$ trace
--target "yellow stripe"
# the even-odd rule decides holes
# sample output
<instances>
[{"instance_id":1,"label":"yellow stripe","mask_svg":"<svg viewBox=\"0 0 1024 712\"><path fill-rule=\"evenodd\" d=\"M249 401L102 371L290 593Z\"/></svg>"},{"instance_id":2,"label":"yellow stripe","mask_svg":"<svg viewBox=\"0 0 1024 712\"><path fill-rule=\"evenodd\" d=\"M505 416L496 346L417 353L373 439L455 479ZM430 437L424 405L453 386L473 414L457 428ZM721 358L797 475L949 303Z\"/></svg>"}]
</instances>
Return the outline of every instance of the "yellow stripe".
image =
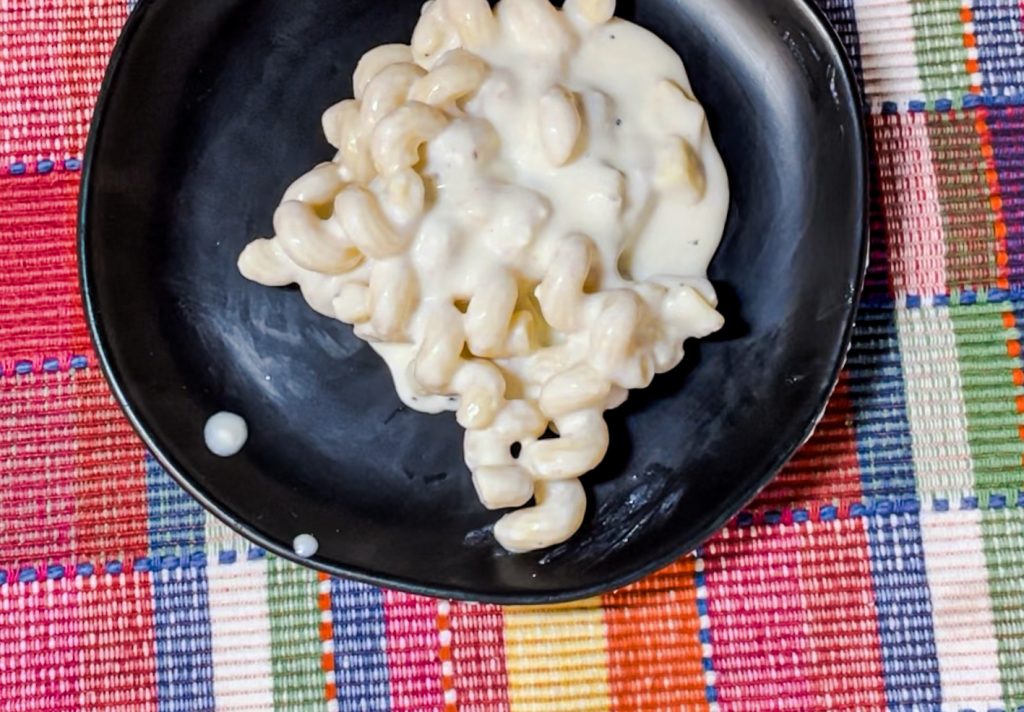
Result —
<instances>
[{"instance_id":1,"label":"yellow stripe","mask_svg":"<svg viewBox=\"0 0 1024 712\"><path fill-rule=\"evenodd\" d=\"M570 604L546 607L505 608L506 663L509 680L509 698L512 712L606 712L611 706L608 667L607 634L600 597Z\"/></svg>"}]
</instances>

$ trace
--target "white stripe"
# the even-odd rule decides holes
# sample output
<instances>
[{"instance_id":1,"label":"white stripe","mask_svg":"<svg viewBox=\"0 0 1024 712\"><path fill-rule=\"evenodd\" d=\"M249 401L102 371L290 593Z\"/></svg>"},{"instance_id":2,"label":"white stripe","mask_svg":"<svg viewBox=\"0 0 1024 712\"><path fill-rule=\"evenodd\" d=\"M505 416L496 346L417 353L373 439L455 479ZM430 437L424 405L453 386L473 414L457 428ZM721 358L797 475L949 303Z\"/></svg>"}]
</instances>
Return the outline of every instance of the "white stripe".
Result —
<instances>
[{"instance_id":1,"label":"white stripe","mask_svg":"<svg viewBox=\"0 0 1024 712\"><path fill-rule=\"evenodd\" d=\"M982 709L1003 708L996 635L991 609L981 528L982 513L978 510L954 510L939 513L927 507L922 511L921 524L927 577L932 599L934 628L944 709Z\"/></svg>"},{"instance_id":2,"label":"white stripe","mask_svg":"<svg viewBox=\"0 0 1024 712\"><path fill-rule=\"evenodd\" d=\"M959 494L974 487L973 463L967 436L967 417L959 368L956 338L948 308L927 306L916 309L897 308L897 321L917 489L927 500L935 496L947 496L959 500Z\"/></svg>"},{"instance_id":3,"label":"white stripe","mask_svg":"<svg viewBox=\"0 0 1024 712\"><path fill-rule=\"evenodd\" d=\"M872 102L893 101L903 106L911 100L923 99L923 86L916 62L914 41L915 33L910 0L853 0L860 39L860 58L866 91Z\"/></svg>"},{"instance_id":4,"label":"white stripe","mask_svg":"<svg viewBox=\"0 0 1024 712\"><path fill-rule=\"evenodd\" d=\"M271 636L266 584L267 559L247 560L243 553L235 564L221 565L214 560L207 568L211 625L212 629L214 676L213 685L217 711L256 712L273 709L273 686L271 660Z\"/></svg>"},{"instance_id":5,"label":"white stripe","mask_svg":"<svg viewBox=\"0 0 1024 712\"><path fill-rule=\"evenodd\" d=\"M230 551L236 551L239 559L245 558L246 552L255 545L240 535L209 512L205 512L205 535L206 549L211 552Z\"/></svg>"},{"instance_id":6,"label":"white stripe","mask_svg":"<svg viewBox=\"0 0 1024 712\"><path fill-rule=\"evenodd\" d=\"M717 684L717 676L712 664L712 669L703 672L705 686L711 688L715 688ZM702 643L702 656L706 659L713 661L713 649L711 643ZM706 606L708 599L708 593L705 586L698 586L696 589L696 594L698 601L703 601ZM710 631L711 624L710 617L706 615L698 615L700 629ZM705 567L703 558L700 556L695 556L695 573L702 573ZM710 708L713 712L718 710L716 703L710 703Z\"/></svg>"}]
</instances>

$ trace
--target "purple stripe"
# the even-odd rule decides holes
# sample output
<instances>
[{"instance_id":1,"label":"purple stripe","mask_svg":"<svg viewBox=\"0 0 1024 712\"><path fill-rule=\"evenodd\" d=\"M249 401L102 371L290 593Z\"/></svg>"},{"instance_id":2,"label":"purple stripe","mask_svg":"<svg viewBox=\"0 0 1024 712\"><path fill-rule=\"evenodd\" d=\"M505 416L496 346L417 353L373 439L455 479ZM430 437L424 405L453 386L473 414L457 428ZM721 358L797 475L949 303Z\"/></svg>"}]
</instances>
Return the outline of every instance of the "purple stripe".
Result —
<instances>
[{"instance_id":1,"label":"purple stripe","mask_svg":"<svg viewBox=\"0 0 1024 712\"><path fill-rule=\"evenodd\" d=\"M1007 247L1011 282L1018 284L1024 281L1024 143L1020 140L1024 132L1024 109L1015 107L988 110L986 115L999 183L1003 215L1007 230Z\"/></svg>"},{"instance_id":2,"label":"purple stripe","mask_svg":"<svg viewBox=\"0 0 1024 712\"><path fill-rule=\"evenodd\" d=\"M1024 26L1022 22L1022 10L1019 3L1002 0L975 0L973 11L974 32L978 51L983 93L987 96L1000 97L1011 97L1024 95L1024 74L1021 70L1021 58L1024 54Z\"/></svg>"},{"instance_id":3,"label":"purple stripe","mask_svg":"<svg viewBox=\"0 0 1024 712\"><path fill-rule=\"evenodd\" d=\"M383 594L380 589L347 580L331 579L331 604L335 651L335 675L340 712L387 712L390 708L389 674L386 650L386 636Z\"/></svg>"},{"instance_id":4,"label":"purple stripe","mask_svg":"<svg viewBox=\"0 0 1024 712\"><path fill-rule=\"evenodd\" d=\"M156 665L159 712L191 712L214 709L213 683L212 632L209 614L208 590L205 566L187 566L152 573L154 596L154 620L156 639Z\"/></svg>"},{"instance_id":5,"label":"purple stripe","mask_svg":"<svg viewBox=\"0 0 1024 712\"><path fill-rule=\"evenodd\" d=\"M875 596L887 700L891 709L934 709L941 703L942 697L930 591L927 583L920 521L917 512L869 517L868 528L873 587Z\"/></svg>"}]
</instances>

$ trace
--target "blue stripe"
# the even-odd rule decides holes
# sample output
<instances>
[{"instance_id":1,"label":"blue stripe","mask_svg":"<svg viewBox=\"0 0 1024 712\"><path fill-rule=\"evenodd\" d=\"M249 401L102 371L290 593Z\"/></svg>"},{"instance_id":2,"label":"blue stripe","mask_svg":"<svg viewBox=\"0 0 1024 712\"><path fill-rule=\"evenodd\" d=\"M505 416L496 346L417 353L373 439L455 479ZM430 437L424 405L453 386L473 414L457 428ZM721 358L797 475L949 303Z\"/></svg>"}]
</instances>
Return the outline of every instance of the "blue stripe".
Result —
<instances>
[{"instance_id":1,"label":"blue stripe","mask_svg":"<svg viewBox=\"0 0 1024 712\"><path fill-rule=\"evenodd\" d=\"M390 710L390 696L383 595L380 590L360 583L336 579L331 580L331 602L335 652L335 670L340 712L385 712Z\"/></svg>"},{"instance_id":2,"label":"blue stripe","mask_svg":"<svg viewBox=\"0 0 1024 712\"><path fill-rule=\"evenodd\" d=\"M891 708L929 708L942 702L930 593L927 583L919 516L912 508L899 511L887 506L876 506L874 514L866 519L887 700ZM848 385L853 407L862 488L867 504L886 503L886 498L908 499L916 495L912 447L902 367L894 309L860 308L848 363Z\"/></svg>"},{"instance_id":3,"label":"blue stripe","mask_svg":"<svg viewBox=\"0 0 1024 712\"><path fill-rule=\"evenodd\" d=\"M152 570L156 643L156 666L159 712L194 712L213 708L212 663L212 644L205 557L193 557L205 547L205 517L201 506L174 482L148 452L145 457L150 555L149 565ZM192 563L194 558L196 566L180 566L184 562Z\"/></svg>"},{"instance_id":4,"label":"blue stripe","mask_svg":"<svg viewBox=\"0 0 1024 712\"><path fill-rule=\"evenodd\" d=\"M150 554L155 557L172 556L184 556L205 549L205 514L201 505L176 484L153 457L147 453L145 460Z\"/></svg>"},{"instance_id":5,"label":"blue stripe","mask_svg":"<svg viewBox=\"0 0 1024 712\"><path fill-rule=\"evenodd\" d=\"M903 374L894 309L888 308L866 308L862 306L857 314L857 323L847 364L849 394L853 405L863 494L868 498L881 497L899 498L916 495L910 430L907 416Z\"/></svg>"},{"instance_id":6,"label":"blue stripe","mask_svg":"<svg viewBox=\"0 0 1024 712\"><path fill-rule=\"evenodd\" d=\"M212 636L209 614L208 586L205 567L195 567L153 572L154 606L156 644L157 712L195 712L214 709L213 684Z\"/></svg>"},{"instance_id":7,"label":"blue stripe","mask_svg":"<svg viewBox=\"0 0 1024 712\"><path fill-rule=\"evenodd\" d=\"M1020 59L1024 54L1024 32L1021 25L1021 9L1018 3L1008 3L1004 0L975 0L973 11L974 30L982 81L983 95L992 96L1019 95L1024 92L1024 74L1021 70Z\"/></svg>"}]
</instances>

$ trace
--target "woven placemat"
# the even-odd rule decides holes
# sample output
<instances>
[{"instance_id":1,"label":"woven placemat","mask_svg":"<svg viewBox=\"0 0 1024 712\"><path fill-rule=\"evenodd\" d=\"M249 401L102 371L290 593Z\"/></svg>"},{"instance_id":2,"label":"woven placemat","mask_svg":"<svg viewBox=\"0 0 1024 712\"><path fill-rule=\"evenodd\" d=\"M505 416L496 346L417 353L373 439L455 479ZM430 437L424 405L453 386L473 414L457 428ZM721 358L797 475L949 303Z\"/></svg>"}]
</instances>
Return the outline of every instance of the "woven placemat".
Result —
<instances>
[{"instance_id":1,"label":"woven placemat","mask_svg":"<svg viewBox=\"0 0 1024 712\"><path fill-rule=\"evenodd\" d=\"M74 218L81 158L90 112L109 52L131 5L124 0L0 0L0 711L85 710L467 710L932 710L1024 710L1024 361L1024 10L1018 0L822 0L856 64L869 107L873 148L872 263L847 370L816 436L761 498L695 555L624 591L558 608L508 609L419 598L325 577L275 558L227 531L182 492L144 451L111 399L88 341L75 281Z\"/></svg>"}]
</instances>

